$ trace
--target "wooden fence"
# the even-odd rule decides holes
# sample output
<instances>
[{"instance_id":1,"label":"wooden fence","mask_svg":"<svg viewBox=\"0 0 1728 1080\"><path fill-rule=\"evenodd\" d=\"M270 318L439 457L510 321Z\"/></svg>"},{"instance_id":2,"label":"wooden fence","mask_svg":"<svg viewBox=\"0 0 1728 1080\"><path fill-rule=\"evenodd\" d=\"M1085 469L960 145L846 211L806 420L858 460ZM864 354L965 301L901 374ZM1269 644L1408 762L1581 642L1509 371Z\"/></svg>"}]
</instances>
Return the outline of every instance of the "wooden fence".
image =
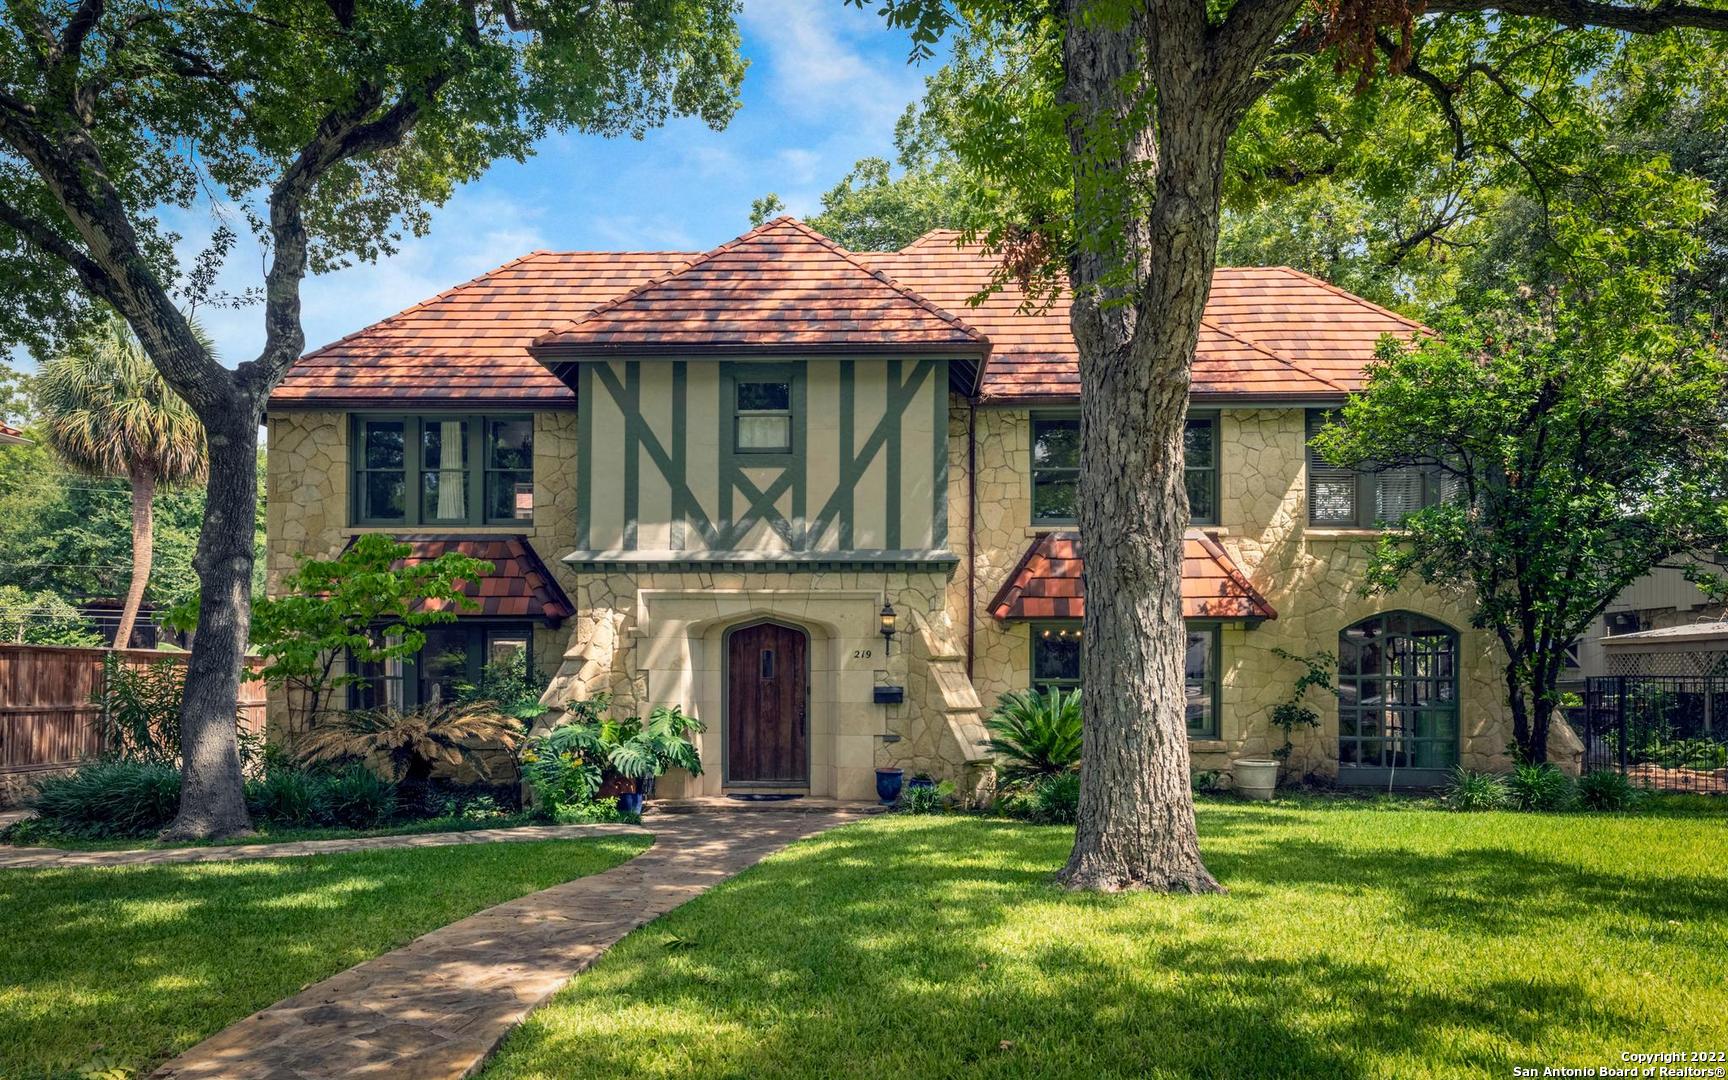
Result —
<instances>
[{"instance_id":1,"label":"wooden fence","mask_svg":"<svg viewBox=\"0 0 1728 1080\"><path fill-rule=\"evenodd\" d=\"M0 645L0 778L41 771L67 768L99 756L103 749L101 706L96 702L103 684L105 649L17 645ZM259 681L242 681L240 692L240 727L261 736L265 725L265 688ZM187 653L132 649L117 651L122 663L128 668L142 668L165 661L184 665Z\"/></svg>"}]
</instances>

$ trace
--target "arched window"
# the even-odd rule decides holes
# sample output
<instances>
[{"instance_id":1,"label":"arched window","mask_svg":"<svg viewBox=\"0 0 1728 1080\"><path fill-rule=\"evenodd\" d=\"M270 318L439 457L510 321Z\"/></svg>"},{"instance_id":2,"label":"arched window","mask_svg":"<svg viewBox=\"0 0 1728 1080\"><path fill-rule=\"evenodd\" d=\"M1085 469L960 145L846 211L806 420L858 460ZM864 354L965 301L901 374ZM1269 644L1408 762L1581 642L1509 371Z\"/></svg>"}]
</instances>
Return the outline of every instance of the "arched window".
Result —
<instances>
[{"instance_id":1,"label":"arched window","mask_svg":"<svg viewBox=\"0 0 1728 1080\"><path fill-rule=\"evenodd\" d=\"M1341 783L1423 785L1443 783L1446 771L1459 762L1457 632L1442 622L1409 612L1391 612L1365 619L1343 630L1339 640L1339 758Z\"/></svg>"}]
</instances>

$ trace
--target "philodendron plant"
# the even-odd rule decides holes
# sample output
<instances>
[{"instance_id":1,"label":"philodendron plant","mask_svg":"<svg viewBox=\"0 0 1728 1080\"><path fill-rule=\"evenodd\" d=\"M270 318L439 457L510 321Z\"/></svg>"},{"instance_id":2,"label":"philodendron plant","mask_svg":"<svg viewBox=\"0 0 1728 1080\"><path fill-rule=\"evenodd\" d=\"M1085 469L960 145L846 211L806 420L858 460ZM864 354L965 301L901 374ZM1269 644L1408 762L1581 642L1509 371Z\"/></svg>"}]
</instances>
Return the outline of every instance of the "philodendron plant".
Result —
<instances>
[{"instance_id":1,"label":"philodendron plant","mask_svg":"<svg viewBox=\"0 0 1728 1080\"><path fill-rule=\"evenodd\" d=\"M1291 696L1271 709L1270 723L1284 732L1283 744L1272 752L1274 758L1281 763L1287 761L1293 751L1292 734L1297 727L1316 728L1320 725L1320 714L1306 703L1309 689L1318 689L1337 694L1332 673L1336 668L1336 656L1330 652L1322 651L1310 656L1292 653L1282 648L1273 648L1274 654L1283 659L1295 662L1303 666L1303 672L1293 683Z\"/></svg>"},{"instance_id":2,"label":"philodendron plant","mask_svg":"<svg viewBox=\"0 0 1728 1080\"><path fill-rule=\"evenodd\" d=\"M684 768L694 776L702 773L700 755L688 736L705 730L701 722L678 707L655 706L646 719L633 717L620 720L606 715L611 696L603 694L587 700L570 702L565 708L571 719L551 733L569 751L618 775L638 782L660 776L670 768Z\"/></svg>"}]
</instances>

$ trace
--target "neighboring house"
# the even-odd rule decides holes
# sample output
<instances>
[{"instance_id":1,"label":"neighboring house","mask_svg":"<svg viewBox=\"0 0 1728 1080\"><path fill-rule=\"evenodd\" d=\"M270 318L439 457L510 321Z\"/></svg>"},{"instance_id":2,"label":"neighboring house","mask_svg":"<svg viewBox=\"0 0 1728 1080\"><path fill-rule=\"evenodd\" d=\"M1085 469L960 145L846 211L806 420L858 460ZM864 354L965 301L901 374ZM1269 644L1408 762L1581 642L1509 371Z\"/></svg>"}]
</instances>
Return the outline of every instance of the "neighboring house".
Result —
<instances>
[{"instance_id":1,"label":"neighboring house","mask_svg":"<svg viewBox=\"0 0 1728 1080\"><path fill-rule=\"evenodd\" d=\"M980 720L1003 691L1079 681L1083 540L1075 534L1079 379L1065 305L1028 315L1012 288L968 304L991 281L992 259L937 232L893 253L849 253L795 220L780 218L708 253L533 253L302 358L272 397L269 412L269 571L276 582L300 552L330 553L364 530L406 536L424 557L455 543L499 564L473 591L485 607L440 630L419 661L381 672L372 700L422 702L518 647L552 680L548 703L610 690L623 710L677 702L706 720L703 778L666 784L668 793L792 790L845 798L871 797L874 767L892 764L967 781L988 759ZM1359 589L1374 532L1436 494L1421 473L1358 475L1312 461L1305 440L1319 417L1357 389L1380 336L1418 333L1414 323L1292 269L1219 269L1194 365L1187 466L1194 525L1185 548L1190 742L1195 769L1221 769L1279 744L1266 719L1301 670L1273 650L1340 655L1341 699L1314 694L1324 726L1297 734L1293 768L1363 784L1438 782L1451 764L1504 768L1509 737L1497 648L1456 598L1425 589L1369 599Z\"/></svg>"},{"instance_id":2,"label":"neighboring house","mask_svg":"<svg viewBox=\"0 0 1728 1080\"><path fill-rule=\"evenodd\" d=\"M1587 678L1628 673L1611 661L1610 652L1624 653L1626 643L1610 646L1606 639L1648 631L1662 631L1698 625L1718 626L1728 615L1728 605L1709 596L1677 566L1662 566L1639 578L1613 600L1575 647L1576 663L1569 666L1564 684L1567 689L1581 691ZM1721 562L1700 566L1705 573L1722 574L1727 569Z\"/></svg>"}]
</instances>

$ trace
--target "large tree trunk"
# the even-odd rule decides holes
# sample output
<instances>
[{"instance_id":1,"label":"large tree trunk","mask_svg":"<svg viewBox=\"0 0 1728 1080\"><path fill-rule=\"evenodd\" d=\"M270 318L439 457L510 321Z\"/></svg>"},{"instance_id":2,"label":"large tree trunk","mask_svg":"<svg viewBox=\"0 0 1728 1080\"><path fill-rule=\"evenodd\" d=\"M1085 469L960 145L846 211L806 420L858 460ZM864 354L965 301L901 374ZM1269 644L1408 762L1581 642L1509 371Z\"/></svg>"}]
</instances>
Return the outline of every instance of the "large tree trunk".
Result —
<instances>
[{"instance_id":1,"label":"large tree trunk","mask_svg":"<svg viewBox=\"0 0 1728 1080\"><path fill-rule=\"evenodd\" d=\"M181 713L183 777L179 814L161 836L167 840L220 838L252 831L244 800L236 734L236 707L250 619L257 489L258 408L239 408L225 418L205 416L210 457L207 501L195 562L201 586L197 632L189 661Z\"/></svg>"},{"instance_id":2,"label":"large tree trunk","mask_svg":"<svg viewBox=\"0 0 1728 1080\"><path fill-rule=\"evenodd\" d=\"M153 496L155 488L155 477L147 475L138 475L131 478L132 520L132 567L130 585L122 608L114 642L114 648L125 649L131 646L136 621L147 587L153 564Z\"/></svg>"},{"instance_id":3,"label":"large tree trunk","mask_svg":"<svg viewBox=\"0 0 1728 1080\"><path fill-rule=\"evenodd\" d=\"M1117 96L1141 58L1134 27L1102 31L1071 15L1065 54L1067 92L1079 118L1070 131L1078 162L1098 162L1102 170L1154 165L1158 176L1153 204L1138 220L1102 218L1095 207L1077 206L1077 221L1096 227L1070 262L1075 291L1072 325L1080 357L1083 420L1079 520L1085 555L1084 754L1077 838L1061 879L1071 887L1110 891L1132 888L1211 893L1222 889L1200 860L1190 783L1184 684L1186 629L1181 610L1181 576L1188 507L1183 478L1183 439L1191 366L1215 256L1223 148L1231 125L1208 104L1161 90L1155 145L1149 131L1124 134L1119 120L1127 111ZM1119 146L1100 148L1096 119L1115 117ZM1111 289L1111 273L1131 268L1133 285ZM1076 191L1087 188L1083 165Z\"/></svg>"}]
</instances>

